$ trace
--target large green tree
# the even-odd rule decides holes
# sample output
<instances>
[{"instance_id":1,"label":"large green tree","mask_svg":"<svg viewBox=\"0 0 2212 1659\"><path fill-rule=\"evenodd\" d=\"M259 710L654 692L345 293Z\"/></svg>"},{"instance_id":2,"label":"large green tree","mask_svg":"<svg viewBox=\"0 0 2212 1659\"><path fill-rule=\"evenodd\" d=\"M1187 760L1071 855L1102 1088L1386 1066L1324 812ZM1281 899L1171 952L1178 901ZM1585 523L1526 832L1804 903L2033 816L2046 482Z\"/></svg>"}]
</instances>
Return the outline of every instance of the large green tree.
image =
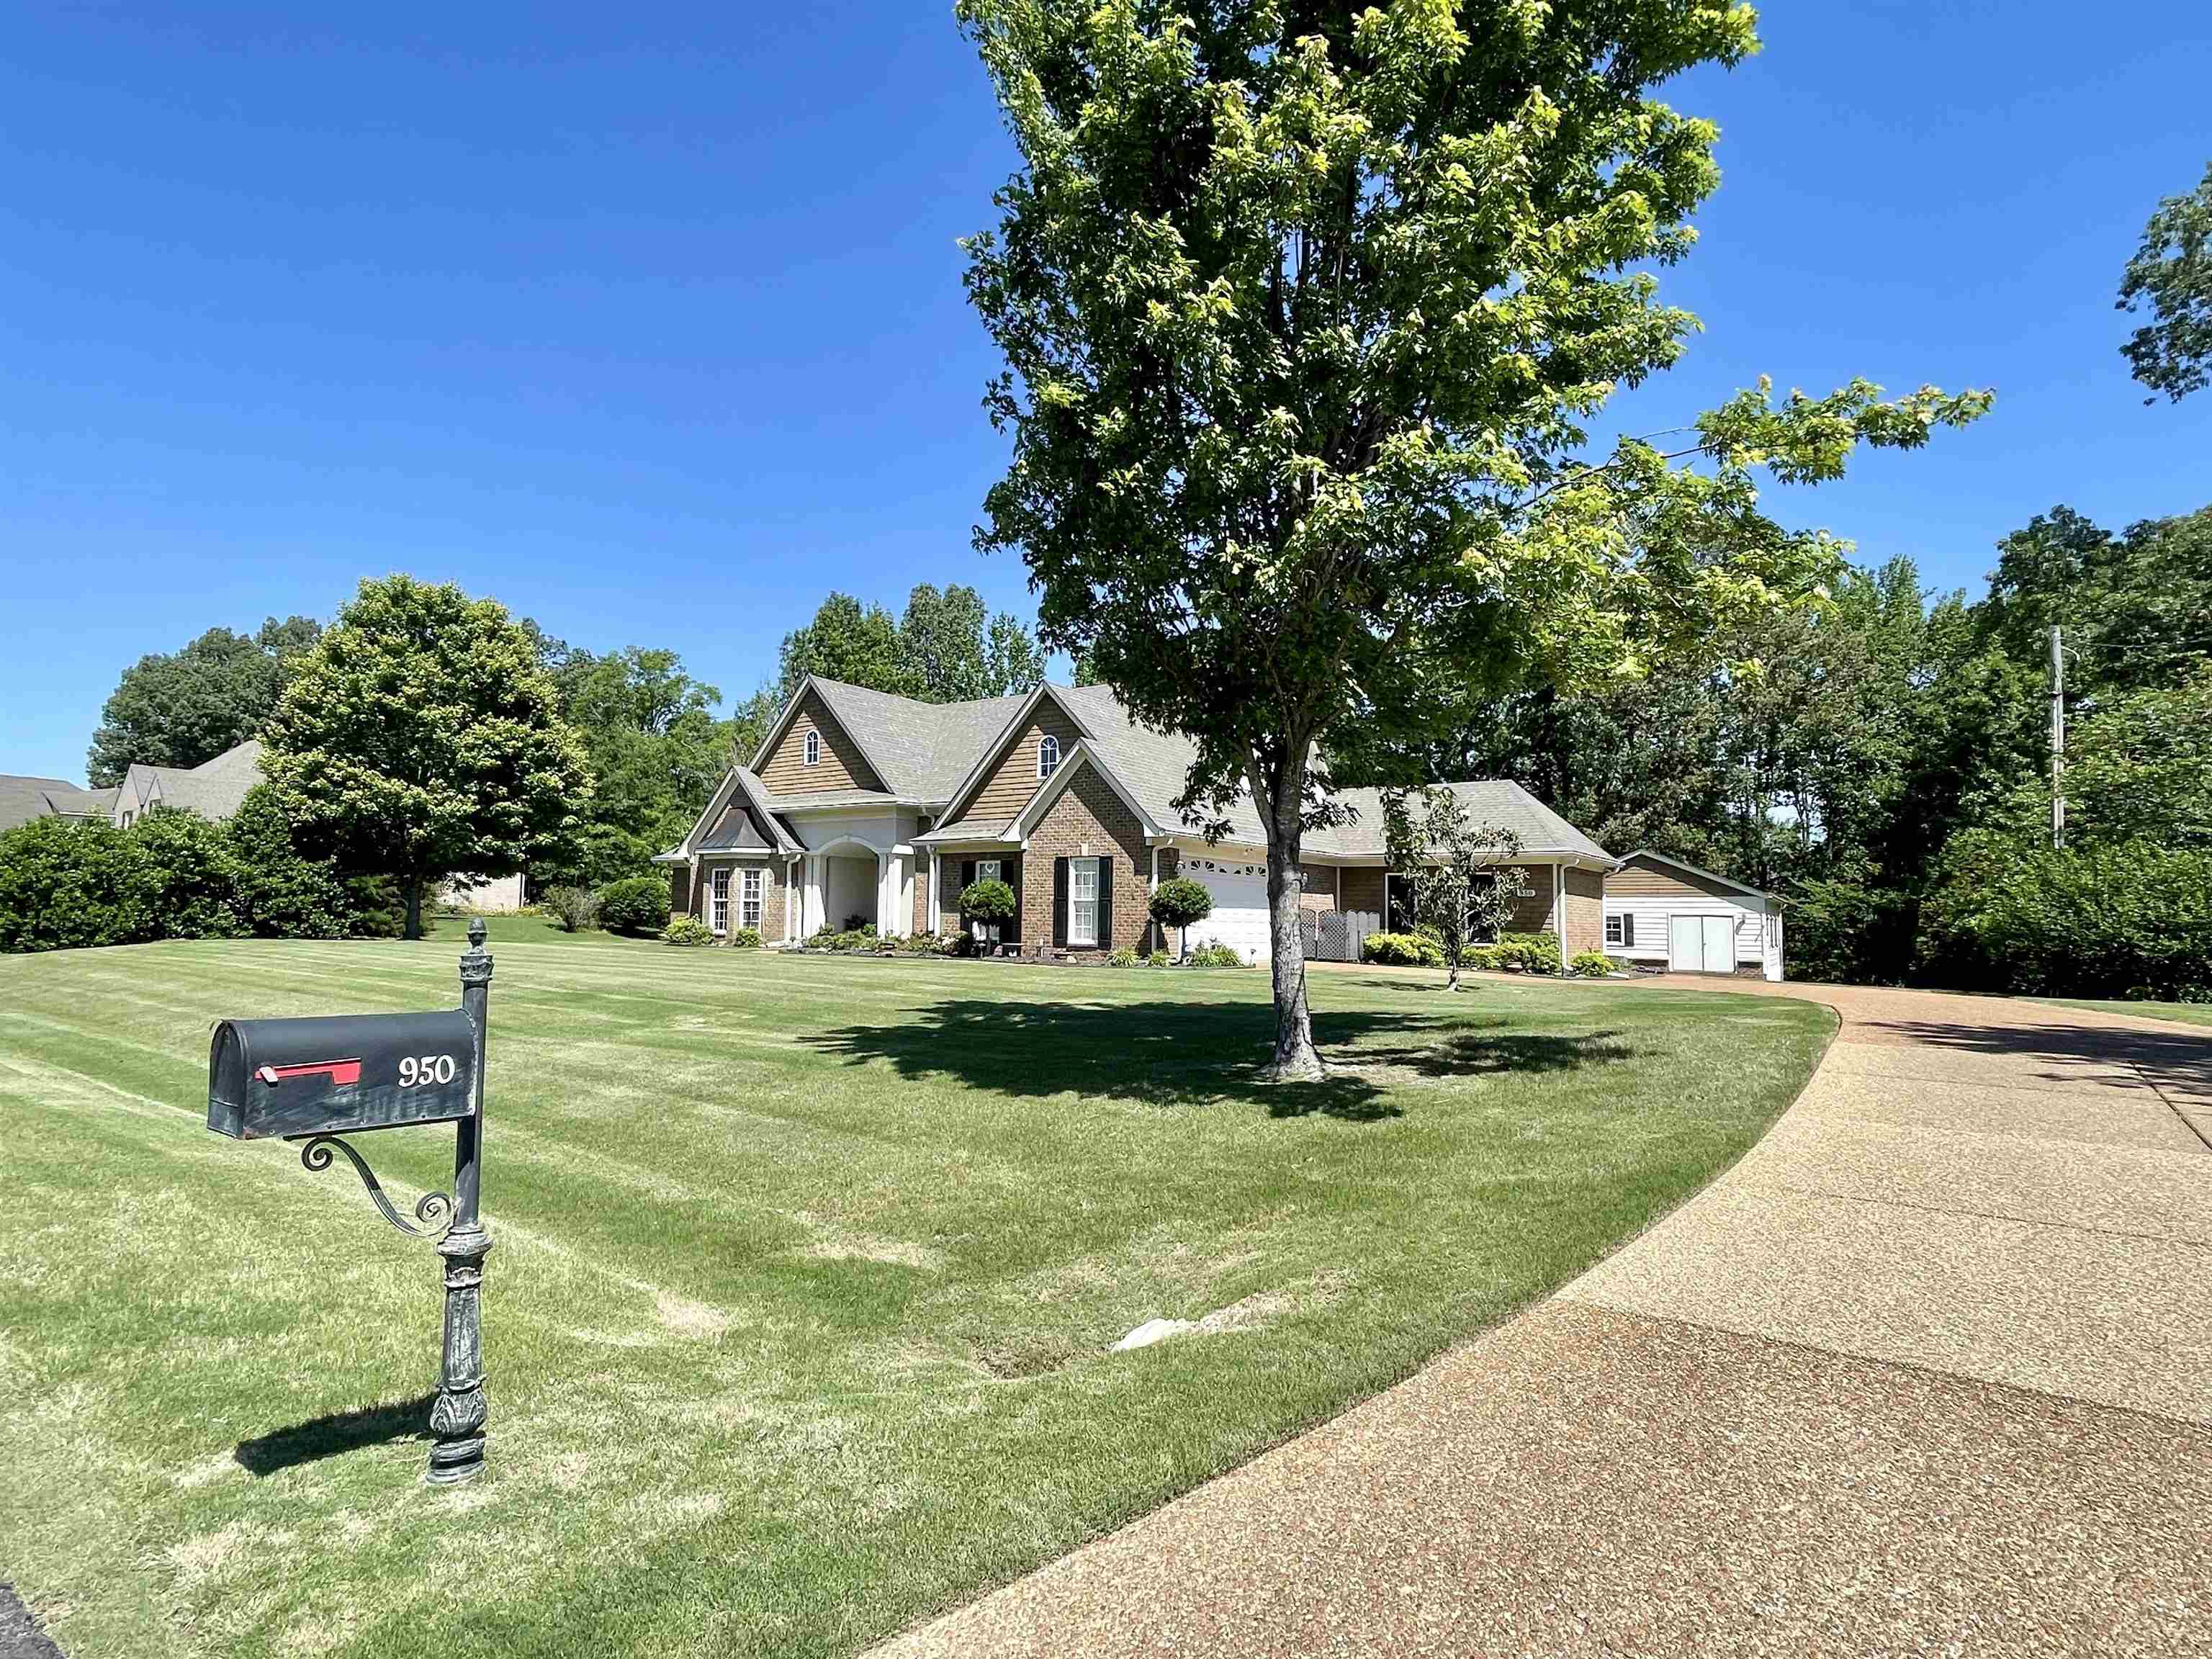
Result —
<instances>
[{"instance_id":1,"label":"large green tree","mask_svg":"<svg viewBox=\"0 0 2212 1659\"><path fill-rule=\"evenodd\" d=\"M295 672L267 727L264 769L313 849L335 854L348 871L392 876L404 894L406 938L420 938L422 897L426 886L451 873L484 878L514 873L573 836L591 791L582 742L559 717L556 691L541 663L539 644L496 603L401 574L365 582Z\"/></svg>"},{"instance_id":2,"label":"large green tree","mask_svg":"<svg viewBox=\"0 0 2212 1659\"><path fill-rule=\"evenodd\" d=\"M105 706L87 756L89 782L95 789L118 783L132 763L189 768L198 765L257 735L278 700L287 664L313 646L320 630L316 621L295 616L281 622L269 617L253 635L220 627L210 629L175 653L147 654L125 672Z\"/></svg>"},{"instance_id":3,"label":"large green tree","mask_svg":"<svg viewBox=\"0 0 2212 1659\"><path fill-rule=\"evenodd\" d=\"M1044 678L1045 653L1028 628L1010 613L988 614L980 592L965 586L921 584L911 590L902 619L842 592L831 592L808 624L786 635L781 648L781 694L787 698L807 673L934 703L981 699L1030 691Z\"/></svg>"},{"instance_id":4,"label":"large green tree","mask_svg":"<svg viewBox=\"0 0 2212 1659\"><path fill-rule=\"evenodd\" d=\"M1619 0L1602 5L1425 0L958 0L1018 148L1022 167L998 195L1000 229L970 241L969 295L1009 363L988 405L1014 441L1010 472L989 494L980 545L1019 550L1040 592L1043 639L1088 662L1141 720L1195 742L1185 809L1212 816L1248 788L1267 832L1277 1030L1271 1076L1316 1076L1297 918L1301 837L1331 816L1316 753L1355 750L1363 732L1447 730L1472 696L1527 683L1589 684L1812 592L1836 560L1827 538L1784 532L1757 509L1759 472L1800 483L1835 477L1860 441L1906 447L1985 407L1985 397L1923 391L1893 403L1862 381L1822 398L1747 392L1683 430L1591 452L1589 426L1614 393L1675 362L1697 320L1660 300L1657 271L1690 251L1692 213L1717 184L1712 125L1669 109L1656 89L1694 64L1735 64L1757 46L1752 9L1721 0Z\"/></svg>"},{"instance_id":5,"label":"large green tree","mask_svg":"<svg viewBox=\"0 0 2212 1659\"><path fill-rule=\"evenodd\" d=\"M2212 165L2209 165L2204 178L2192 192L2164 199L2148 222L2139 248L2125 266L2117 307L2130 313L2147 305L2151 320L2132 334L2122 349L2137 381L2174 401L2203 387L2212 374Z\"/></svg>"}]
</instances>

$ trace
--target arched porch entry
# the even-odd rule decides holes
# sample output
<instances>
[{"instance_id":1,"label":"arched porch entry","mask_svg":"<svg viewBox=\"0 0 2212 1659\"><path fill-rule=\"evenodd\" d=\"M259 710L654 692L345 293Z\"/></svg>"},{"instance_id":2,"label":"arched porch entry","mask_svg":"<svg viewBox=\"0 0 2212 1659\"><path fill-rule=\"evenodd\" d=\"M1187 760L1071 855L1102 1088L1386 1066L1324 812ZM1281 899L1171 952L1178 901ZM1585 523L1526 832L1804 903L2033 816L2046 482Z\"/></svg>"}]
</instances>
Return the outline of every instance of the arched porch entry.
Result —
<instances>
[{"instance_id":1,"label":"arched porch entry","mask_svg":"<svg viewBox=\"0 0 2212 1659\"><path fill-rule=\"evenodd\" d=\"M841 931L853 917L872 923L884 935L904 932L897 916L890 851L852 836L842 836L810 852L805 858L805 933L826 925Z\"/></svg>"}]
</instances>

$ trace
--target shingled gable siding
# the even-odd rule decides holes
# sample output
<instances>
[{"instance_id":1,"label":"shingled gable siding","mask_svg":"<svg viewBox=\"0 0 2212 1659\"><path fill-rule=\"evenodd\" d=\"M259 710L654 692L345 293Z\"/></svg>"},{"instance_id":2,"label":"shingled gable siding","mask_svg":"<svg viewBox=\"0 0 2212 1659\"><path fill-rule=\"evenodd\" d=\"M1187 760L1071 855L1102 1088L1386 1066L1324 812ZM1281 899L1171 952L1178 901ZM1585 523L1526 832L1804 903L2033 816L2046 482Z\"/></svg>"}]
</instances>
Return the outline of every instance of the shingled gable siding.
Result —
<instances>
[{"instance_id":1,"label":"shingled gable siding","mask_svg":"<svg viewBox=\"0 0 2212 1659\"><path fill-rule=\"evenodd\" d=\"M1103 949L1150 950L1158 943L1149 937L1150 856L1139 820L1096 770L1085 767L1031 830L1026 857L1036 877L1023 891L1024 934L1029 949L1053 949L1055 930L1054 861L1060 858L1090 856L1112 860L1110 944ZM1101 954L1086 950L1069 953L1085 957Z\"/></svg>"},{"instance_id":2,"label":"shingled gable siding","mask_svg":"<svg viewBox=\"0 0 2212 1659\"><path fill-rule=\"evenodd\" d=\"M946 818L969 818L1002 823L1012 820L1033 797L1041 785L1036 772L1038 741L1046 733L1057 738L1064 762L1083 734L1049 697L1040 702L1029 721L1000 749L987 775L964 805L956 802L946 811Z\"/></svg>"},{"instance_id":3,"label":"shingled gable siding","mask_svg":"<svg viewBox=\"0 0 2212 1659\"><path fill-rule=\"evenodd\" d=\"M770 795L783 796L850 788L880 790L886 787L868 766L857 748L816 693L810 691L801 701L796 717L758 773ZM819 762L811 768L805 764L805 737L809 729L820 732Z\"/></svg>"}]
</instances>

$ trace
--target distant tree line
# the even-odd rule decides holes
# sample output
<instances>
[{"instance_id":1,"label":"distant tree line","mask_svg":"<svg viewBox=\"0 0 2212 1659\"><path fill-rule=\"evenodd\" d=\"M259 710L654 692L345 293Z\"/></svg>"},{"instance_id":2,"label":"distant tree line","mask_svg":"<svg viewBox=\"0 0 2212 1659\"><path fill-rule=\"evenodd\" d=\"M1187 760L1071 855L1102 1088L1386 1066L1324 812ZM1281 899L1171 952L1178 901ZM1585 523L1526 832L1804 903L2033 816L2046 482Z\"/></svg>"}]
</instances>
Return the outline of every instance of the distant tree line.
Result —
<instances>
[{"instance_id":1,"label":"distant tree line","mask_svg":"<svg viewBox=\"0 0 2212 1659\"><path fill-rule=\"evenodd\" d=\"M1540 688L1481 703L1448 740L1343 758L1346 781L1498 776L1515 779L1616 853L1645 847L1785 896L1792 976L2084 994L2212 994L2212 928L2205 895L2212 856L2212 509L2109 532L2062 506L2006 537L1984 593L1930 592L1910 558L1845 573L1827 605L1715 640L1707 652L1579 696ZM2051 848L2048 629L2057 625L2068 645L2067 845Z\"/></svg>"}]
</instances>

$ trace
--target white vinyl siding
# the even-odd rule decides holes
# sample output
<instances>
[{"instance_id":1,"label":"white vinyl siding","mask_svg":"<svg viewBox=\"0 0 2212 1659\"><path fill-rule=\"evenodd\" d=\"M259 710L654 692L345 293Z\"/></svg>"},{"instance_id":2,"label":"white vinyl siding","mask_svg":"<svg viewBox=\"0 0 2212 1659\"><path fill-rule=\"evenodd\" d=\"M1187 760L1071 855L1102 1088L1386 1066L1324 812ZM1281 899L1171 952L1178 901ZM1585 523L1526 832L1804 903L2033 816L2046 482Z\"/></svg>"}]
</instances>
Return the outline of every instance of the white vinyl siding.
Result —
<instances>
[{"instance_id":1,"label":"white vinyl siding","mask_svg":"<svg viewBox=\"0 0 2212 1659\"><path fill-rule=\"evenodd\" d=\"M1077 858L1070 860L1068 944L1075 947L1090 947L1097 945L1098 935L1099 860L1095 858Z\"/></svg>"},{"instance_id":2,"label":"white vinyl siding","mask_svg":"<svg viewBox=\"0 0 2212 1659\"><path fill-rule=\"evenodd\" d=\"M1696 894L1619 896L1608 893L1603 901L1605 950L1631 961L1662 967L1669 960L1671 918L1720 916L1729 920L1735 943L1735 965L1739 968L1760 968L1769 980L1781 978L1781 917L1766 914L1767 901L1748 895L1725 896ZM1630 937L1615 944L1616 922Z\"/></svg>"}]
</instances>

